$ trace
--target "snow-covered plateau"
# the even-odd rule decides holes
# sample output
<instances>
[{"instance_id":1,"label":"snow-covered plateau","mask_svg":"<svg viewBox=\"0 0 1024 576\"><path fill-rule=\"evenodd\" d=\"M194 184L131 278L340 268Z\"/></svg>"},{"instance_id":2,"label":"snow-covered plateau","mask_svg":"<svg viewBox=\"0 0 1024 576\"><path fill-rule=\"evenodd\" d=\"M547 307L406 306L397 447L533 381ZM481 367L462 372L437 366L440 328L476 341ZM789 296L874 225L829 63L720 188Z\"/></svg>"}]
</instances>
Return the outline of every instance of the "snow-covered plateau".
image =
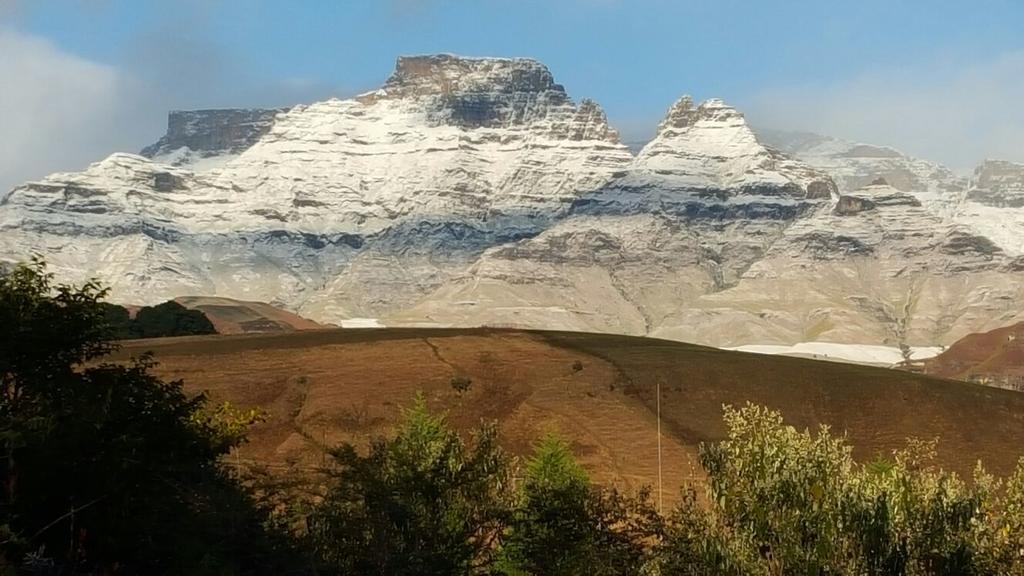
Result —
<instances>
[{"instance_id":1,"label":"snow-covered plateau","mask_svg":"<svg viewBox=\"0 0 1024 576\"><path fill-rule=\"evenodd\" d=\"M0 199L0 258L14 262L41 253L61 280L78 282L95 276L111 287L113 300L141 305L196 294L270 302L319 321L347 326L509 326L641 334L722 346L789 346L810 342L880 346L890 350L948 344L966 334L1024 320L1024 165L990 160L968 178L888 148L802 134L754 132L738 110L715 98L699 104L684 96L670 107L654 138L635 154L620 139L597 102L571 99L545 66L531 59L403 56L385 85L367 94L281 109L172 112L167 134L140 154L113 154L80 172L55 174L18 186Z\"/></svg>"}]
</instances>

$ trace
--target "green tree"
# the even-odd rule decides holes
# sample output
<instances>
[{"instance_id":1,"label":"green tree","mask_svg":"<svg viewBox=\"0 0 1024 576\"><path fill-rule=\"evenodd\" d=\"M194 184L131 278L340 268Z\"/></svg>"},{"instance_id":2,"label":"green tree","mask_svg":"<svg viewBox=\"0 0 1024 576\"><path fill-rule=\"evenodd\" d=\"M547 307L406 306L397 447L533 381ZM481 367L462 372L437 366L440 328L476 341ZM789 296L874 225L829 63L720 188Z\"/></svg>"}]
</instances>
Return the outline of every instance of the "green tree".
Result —
<instances>
[{"instance_id":1,"label":"green tree","mask_svg":"<svg viewBox=\"0 0 1024 576\"><path fill-rule=\"evenodd\" d=\"M709 512L701 506L697 491L690 488L684 491L681 501L666 519L663 538L657 552L662 574L677 576L755 576L767 574L767 570L757 552L757 548L746 533L733 530L719 522L721 517Z\"/></svg>"},{"instance_id":2,"label":"green tree","mask_svg":"<svg viewBox=\"0 0 1024 576\"><path fill-rule=\"evenodd\" d=\"M420 575L489 574L508 513L507 494L509 478L507 460L497 444L494 426L481 426L468 446L449 428L444 417L430 413L422 394L406 412L394 438L374 440L367 455L360 455L352 444L345 444L332 452L337 469L330 472L331 479L327 495L310 519L310 534L327 571L340 574Z\"/></svg>"},{"instance_id":3,"label":"green tree","mask_svg":"<svg viewBox=\"0 0 1024 576\"><path fill-rule=\"evenodd\" d=\"M537 445L533 455L527 464L514 515L505 544L504 556L510 572L540 575L592 575L639 574L651 560L649 547L658 532L657 516L645 491L633 499L613 490L603 490L592 487L587 474L574 458L568 446L555 435L547 435Z\"/></svg>"},{"instance_id":4,"label":"green tree","mask_svg":"<svg viewBox=\"0 0 1024 576\"><path fill-rule=\"evenodd\" d=\"M0 546L7 564L50 562L64 572L143 573L150 574L272 572L288 543L263 530L264 514L254 508L247 492L219 463L219 458L242 440L239 434L224 430L205 410L205 398L185 395L180 382L164 382L152 374L153 361L143 357L126 366L97 363L112 347L100 300L106 292L94 282L78 288L55 284L39 261L0 275L0 481L3 487L0 520L6 534Z\"/></svg>"}]
</instances>

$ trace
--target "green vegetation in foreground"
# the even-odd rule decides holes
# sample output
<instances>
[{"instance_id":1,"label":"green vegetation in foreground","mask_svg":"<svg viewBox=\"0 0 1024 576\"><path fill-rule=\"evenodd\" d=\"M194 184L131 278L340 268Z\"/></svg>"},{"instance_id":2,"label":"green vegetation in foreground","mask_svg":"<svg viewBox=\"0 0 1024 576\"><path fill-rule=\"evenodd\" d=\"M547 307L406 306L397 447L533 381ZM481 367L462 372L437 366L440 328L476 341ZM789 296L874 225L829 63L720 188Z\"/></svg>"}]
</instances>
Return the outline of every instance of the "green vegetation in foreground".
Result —
<instances>
[{"instance_id":1,"label":"green vegetation in foreground","mask_svg":"<svg viewBox=\"0 0 1024 576\"><path fill-rule=\"evenodd\" d=\"M0 275L0 443L0 574L113 574L562 575L1024 575L1024 462L1007 480L996 480L979 467L970 482L932 467L934 444L912 442L888 459L857 463L844 439L824 428L804 432L786 425L776 412L752 405L725 409L728 438L701 448L700 460L709 480L703 492L687 487L680 505L662 517L645 491L632 495L593 485L564 442L552 434L538 441L532 456L521 464L500 450L495 426L488 422L464 439L418 396L391 437L377 439L365 451L346 444L331 450L331 463L314 479L243 476L223 465L223 456L244 441L246 430L260 415L183 394L180 382L164 382L151 374L152 362L144 357L126 366L94 364L113 348L101 288L91 283L79 288L54 284L39 262Z\"/></svg>"},{"instance_id":2,"label":"green vegetation in foreground","mask_svg":"<svg viewBox=\"0 0 1024 576\"><path fill-rule=\"evenodd\" d=\"M141 307L133 319L128 309L115 304L101 302L105 322L109 325L111 338L118 339L152 338L195 335L216 334L217 330L202 311L188 309L172 300L153 306Z\"/></svg>"},{"instance_id":3,"label":"green vegetation in foreground","mask_svg":"<svg viewBox=\"0 0 1024 576\"><path fill-rule=\"evenodd\" d=\"M271 514L262 508L240 479L220 464L220 458L244 440L245 427L259 415L226 407L211 408L203 397L186 397L179 382L164 382L151 374L152 360L143 357L126 366L97 364L113 347L101 300L106 292L93 282L78 288L55 284L39 262L0 275L0 518L1 572L52 574L185 574L282 573L293 564L291 539L272 529Z\"/></svg>"}]
</instances>

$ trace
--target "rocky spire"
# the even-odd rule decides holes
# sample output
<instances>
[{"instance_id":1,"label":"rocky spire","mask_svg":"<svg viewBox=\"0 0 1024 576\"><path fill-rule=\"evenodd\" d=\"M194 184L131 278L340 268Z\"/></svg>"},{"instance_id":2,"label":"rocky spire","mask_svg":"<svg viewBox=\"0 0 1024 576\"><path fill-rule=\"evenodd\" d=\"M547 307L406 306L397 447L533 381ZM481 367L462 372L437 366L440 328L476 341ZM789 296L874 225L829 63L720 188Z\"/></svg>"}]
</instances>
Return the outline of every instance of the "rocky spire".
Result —
<instances>
[{"instance_id":1,"label":"rocky spire","mask_svg":"<svg viewBox=\"0 0 1024 576\"><path fill-rule=\"evenodd\" d=\"M746 126L746 122L743 115L734 108L726 104L723 100L715 98L709 99L695 107L691 96L685 94L671 106L663 121L659 125L658 130L659 134L671 129L683 129L688 128L703 120Z\"/></svg>"},{"instance_id":2,"label":"rocky spire","mask_svg":"<svg viewBox=\"0 0 1024 576\"><path fill-rule=\"evenodd\" d=\"M609 125L605 113L598 103L589 99L583 99L580 103L573 118L566 135L567 139L576 141L585 140L602 140L619 143L619 133Z\"/></svg>"}]
</instances>

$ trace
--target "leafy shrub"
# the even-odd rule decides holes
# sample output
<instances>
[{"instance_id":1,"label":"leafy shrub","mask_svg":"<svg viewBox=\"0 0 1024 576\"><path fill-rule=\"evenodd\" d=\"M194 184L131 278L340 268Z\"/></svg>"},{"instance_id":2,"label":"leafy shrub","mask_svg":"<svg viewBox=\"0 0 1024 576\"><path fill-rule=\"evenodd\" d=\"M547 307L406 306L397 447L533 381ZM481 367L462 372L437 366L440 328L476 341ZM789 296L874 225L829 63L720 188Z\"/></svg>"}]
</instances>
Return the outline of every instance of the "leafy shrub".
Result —
<instances>
[{"instance_id":1,"label":"leafy shrub","mask_svg":"<svg viewBox=\"0 0 1024 576\"><path fill-rule=\"evenodd\" d=\"M472 385L472 380L468 377L461 375L455 375L450 380L450 387L460 394L469 391Z\"/></svg>"},{"instance_id":2,"label":"leafy shrub","mask_svg":"<svg viewBox=\"0 0 1024 576\"><path fill-rule=\"evenodd\" d=\"M979 467L971 484L933 466L934 443L911 442L891 460L859 464L852 460L850 447L824 427L813 433L786 426L778 413L749 404L741 409L726 408L725 417L729 432L725 441L701 448L701 462L709 477L708 506L699 506L691 493L667 520L666 537L660 546L664 571L674 574L836 574L905 575L1020 574L1024 568L1023 507L1024 463L1010 479L1001 499L1000 484Z\"/></svg>"}]
</instances>

